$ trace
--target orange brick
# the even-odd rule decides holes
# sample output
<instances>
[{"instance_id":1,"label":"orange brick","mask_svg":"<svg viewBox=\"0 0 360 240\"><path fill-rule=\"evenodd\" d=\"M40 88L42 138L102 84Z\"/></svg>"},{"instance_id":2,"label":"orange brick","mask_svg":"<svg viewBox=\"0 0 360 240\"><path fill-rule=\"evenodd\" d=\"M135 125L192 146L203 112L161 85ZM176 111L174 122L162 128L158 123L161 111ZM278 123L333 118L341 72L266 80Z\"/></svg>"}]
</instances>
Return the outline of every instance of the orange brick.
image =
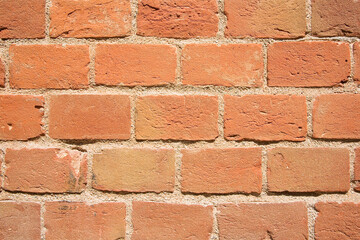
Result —
<instances>
[{"instance_id":1,"label":"orange brick","mask_svg":"<svg viewBox=\"0 0 360 240\"><path fill-rule=\"evenodd\" d=\"M269 0L265 1L253 0L244 1L234 0L225 0L225 13L227 17L227 25L225 33L227 37L247 37L270 38L297 38L305 35L306 27L306 18L305 1L301 0Z\"/></svg>"},{"instance_id":2,"label":"orange brick","mask_svg":"<svg viewBox=\"0 0 360 240\"><path fill-rule=\"evenodd\" d=\"M360 122L357 120L360 119L360 95L352 94L334 94L330 95L323 95L316 98L315 100L313 112L313 138L334 139L360 139Z\"/></svg>"},{"instance_id":3,"label":"orange brick","mask_svg":"<svg viewBox=\"0 0 360 240\"><path fill-rule=\"evenodd\" d=\"M122 192L152 192L173 191L174 189L175 173L175 151L168 149L161 149L157 150L149 149L131 149L125 148L123 149L109 149L103 150L101 154L95 154L93 158L93 187L100 190Z\"/></svg>"},{"instance_id":4,"label":"orange brick","mask_svg":"<svg viewBox=\"0 0 360 240\"><path fill-rule=\"evenodd\" d=\"M358 42L354 44L354 59L355 63L354 68L354 79L360 86L360 42Z\"/></svg>"},{"instance_id":5,"label":"orange brick","mask_svg":"<svg viewBox=\"0 0 360 240\"><path fill-rule=\"evenodd\" d=\"M183 192L202 193L234 193L238 192L247 193L260 193L262 186L261 159L261 148L231 148L229 149L204 149L182 150L183 158L182 156L181 177L182 175L181 187Z\"/></svg>"},{"instance_id":6,"label":"orange brick","mask_svg":"<svg viewBox=\"0 0 360 240\"><path fill-rule=\"evenodd\" d=\"M260 44L232 44L219 46L214 44L191 44L184 47L182 59L183 84L192 85L208 85L229 86L260 87L262 84L263 70L262 47Z\"/></svg>"},{"instance_id":7,"label":"orange brick","mask_svg":"<svg viewBox=\"0 0 360 240\"><path fill-rule=\"evenodd\" d=\"M63 239L82 240L114 239L125 239L125 220L126 208L124 203L109 202L97 204L89 204L77 202L48 202L44 204L46 209L44 220L45 218L46 239L63 240Z\"/></svg>"},{"instance_id":8,"label":"orange brick","mask_svg":"<svg viewBox=\"0 0 360 240\"><path fill-rule=\"evenodd\" d=\"M89 83L88 80L89 66L90 60L88 47L80 45L72 46L50 45L12 45L10 48L10 53L12 60L10 66L10 85L14 88L26 88L30 89L39 88L48 88L63 89L72 88L74 89L87 87Z\"/></svg>"},{"instance_id":9,"label":"orange brick","mask_svg":"<svg viewBox=\"0 0 360 240\"><path fill-rule=\"evenodd\" d=\"M360 192L360 148L356 148L358 149L355 149L355 156L356 154L355 163L354 176L354 180L357 181L355 185L355 191L356 191Z\"/></svg>"},{"instance_id":10,"label":"orange brick","mask_svg":"<svg viewBox=\"0 0 360 240\"><path fill-rule=\"evenodd\" d=\"M51 37L65 37L86 38L121 37L129 35L131 28L131 17L130 0L52 0L52 6L50 10L51 15L50 34Z\"/></svg>"},{"instance_id":11,"label":"orange brick","mask_svg":"<svg viewBox=\"0 0 360 240\"><path fill-rule=\"evenodd\" d=\"M345 43L331 42L281 42L277 43L271 44L268 50L268 86L311 87L325 87L336 86L343 82L346 82L350 74L351 63L350 58L350 51L349 44Z\"/></svg>"},{"instance_id":12,"label":"orange brick","mask_svg":"<svg viewBox=\"0 0 360 240\"><path fill-rule=\"evenodd\" d=\"M269 151L268 156L268 167L267 171L268 187L269 191L274 192L347 192L350 187L350 169L349 152L347 149L327 148L276 148Z\"/></svg>"},{"instance_id":13,"label":"orange brick","mask_svg":"<svg viewBox=\"0 0 360 240\"><path fill-rule=\"evenodd\" d=\"M137 19L138 34L142 36L151 36L177 38L211 37L215 37L218 30L218 19L217 15L218 11L216 0L171 0L173 1L165 0L139 0Z\"/></svg>"},{"instance_id":14,"label":"orange brick","mask_svg":"<svg viewBox=\"0 0 360 240\"><path fill-rule=\"evenodd\" d=\"M0 38L41 38L45 37L45 0L0 0Z\"/></svg>"},{"instance_id":15,"label":"orange brick","mask_svg":"<svg viewBox=\"0 0 360 240\"><path fill-rule=\"evenodd\" d=\"M248 95L243 97L231 96L225 96L224 134L227 140L246 140L269 141L280 141L284 140L293 141L304 141L307 133L307 121L306 100L304 96L268 95Z\"/></svg>"},{"instance_id":16,"label":"orange brick","mask_svg":"<svg viewBox=\"0 0 360 240\"><path fill-rule=\"evenodd\" d=\"M0 140L25 140L37 137L43 134L42 121L44 101L43 97L38 96L22 95L0 95Z\"/></svg>"},{"instance_id":17,"label":"orange brick","mask_svg":"<svg viewBox=\"0 0 360 240\"><path fill-rule=\"evenodd\" d=\"M176 48L169 45L154 45L124 44L118 45L102 44L97 47L96 64L96 84L113 85L122 85L131 86L142 85L147 86L164 85L175 82L176 62Z\"/></svg>"},{"instance_id":18,"label":"orange brick","mask_svg":"<svg viewBox=\"0 0 360 240\"><path fill-rule=\"evenodd\" d=\"M5 85L5 67L3 62L0 58L0 87L4 87Z\"/></svg>"},{"instance_id":19,"label":"orange brick","mask_svg":"<svg viewBox=\"0 0 360 240\"><path fill-rule=\"evenodd\" d=\"M54 95L50 97L49 124L49 134L52 138L63 139L129 139L130 135L130 101L128 96L118 95L88 95Z\"/></svg>"},{"instance_id":20,"label":"orange brick","mask_svg":"<svg viewBox=\"0 0 360 240\"><path fill-rule=\"evenodd\" d=\"M171 204L147 202L133 202L133 214L132 218L133 224L133 229L132 240L152 239L163 240L192 239L209 239L212 231L213 219L212 212L213 210L211 206L189 205Z\"/></svg>"},{"instance_id":21,"label":"orange brick","mask_svg":"<svg viewBox=\"0 0 360 240\"><path fill-rule=\"evenodd\" d=\"M245 203L236 205L230 204L221 205L218 209L218 215L219 235L221 240L229 240L240 239L244 240L263 239L288 239L297 240L308 239L308 225L306 204L301 202L296 202L294 203Z\"/></svg>"},{"instance_id":22,"label":"orange brick","mask_svg":"<svg viewBox=\"0 0 360 240\"><path fill-rule=\"evenodd\" d=\"M5 178L4 189L17 192L48 193L61 193L65 192L78 193L84 190L86 183L87 164L86 155L78 151L52 148L44 149L28 149L24 148L19 150L9 149L6 150L5 161L6 165L5 172Z\"/></svg>"},{"instance_id":23,"label":"orange brick","mask_svg":"<svg viewBox=\"0 0 360 240\"><path fill-rule=\"evenodd\" d=\"M218 128L217 124L218 116L218 104L217 97L211 96L191 96L187 95L183 96L147 96L138 98L136 108L137 115L136 120L136 138L140 140L148 139L149 140L166 140L170 139L175 140L188 140L192 141L197 140L214 140L218 135Z\"/></svg>"}]
</instances>

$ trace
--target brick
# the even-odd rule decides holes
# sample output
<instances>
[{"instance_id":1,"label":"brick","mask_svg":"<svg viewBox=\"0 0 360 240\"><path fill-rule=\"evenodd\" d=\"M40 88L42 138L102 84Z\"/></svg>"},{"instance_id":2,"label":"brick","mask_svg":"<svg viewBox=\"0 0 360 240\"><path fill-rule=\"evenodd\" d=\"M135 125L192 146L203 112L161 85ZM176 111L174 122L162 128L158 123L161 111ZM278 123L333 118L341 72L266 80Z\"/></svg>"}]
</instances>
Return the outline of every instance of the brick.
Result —
<instances>
[{"instance_id":1,"label":"brick","mask_svg":"<svg viewBox=\"0 0 360 240\"><path fill-rule=\"evenodd\" d=\"M315 236L317 240L340 239L360 239L360 229L359 222L360 208L360 204L357 204L348 202L340 203L326 202L321 202L314 205L318 213L315 224Z\"/></svg>"},{"instance_id":2,"label":"brick","mask_svg":"<svg viewBox=\"0 0 360 240\"><path fill-rule=\"evenodd\" d=\"M297 202L293 203L244 203L236 205L234 204L226 204L218 206L218 217L219 233L220 239L224 240L243 239L241 240L268 239L286 239L299 240L308 239L308 234L307 211L306 204L301 202Z\"/></svg>"},{"instance_id":3,"label":"brick","mask_svg":"<svg viewBox=\"0 0 360 240\"><path fill-rule=\"evenodd\" d=\"M355 60L354 69L354 79L360 86L360 42L358 42L354 44L354 62Z\"/></svg>"},{"instance_id":4,"label":"brick","mask_svg":"<svg viewBox=\"0 0 360 240\"><path fill-rule=\"evenodd\" d=\"M130 139L130 101L128 96L120 95L96 95L84 94L82 95L54 95L50 97L49 124L49 134L52 138L63 139Z\"/></svg>"},{"instance_id":5,"label":"brick","mask_svg":"<svg viewBox=\"0 0 360 240\"><path fill-rule=\"evenodd\" d=\"M360 2L353 0L312 0L312 34L323 37L328 36L360 36L360 21L358 16L360 15Z\"/></svg>"},{"instance_id":6,"label":"brick","mask_svg":"<svg viewBox=\"0 0 360 240\"><path fill-rule=\"evenodd\" d=\"M26 202L28 203L3 202L0 202L0 239L8 240L17 239L41 239L40 232L41 234L40 225L40 204L32 203Z\"/></svg>"},{"instance_id":7,"label":"brick","mask_svg":"<svg viewBox=\"0 0 360 240\"><path fill-rule=\"evenodd\" d=\"M304 96L270 95L248 95L241 97L226 95L225 100L224 129L225 139L230 140L280 141L286 140L291 141L304 141L307 133L307 121L306 100Z\"/></svg>"},{"instance_id":8,"label":"brick","mask_svg":"<svg viewBox=\"0 0 360 240\"><path fill-rule=\"evenodd\" d=\"M227 19L227 26L224 34L229 37L243 37L270 38L296 38L305 36L306 26L306 14L305 1L301 0L270 0L266 1L252 0L245 1L233 0L225 0L225 12Z\"/></svg>"},{"instance_id":9,"label":"brick","mask_svg":"<svg viewBox=\"0 0 360 240\"><path fill-rule=\"evenodd\" d=\"M271 192L347 192L350 187L350 169L349 152L347 149L327 148L276 148L270 150L268 154L268 167L267 171L268 189Z\"/></svg>"},{"instance_id":10,"label":"brick","mask_svg":"<svg viewBox=\"0 0 360 240\"><path fill-rule=\"evenodd\" d=\"M211 206L189 205L172 204L148 202L133 202L133 213L132 217L133 225L133 229L132 240L152 239L163 240L192 239L209 239L212 231L213 219L212 213L213 209Z\"/></svg>"},{"instance_id":11,"label":"brick","mask_svg":"<svg viewBox=\"0 0 360 240\"><path fill-rule=\"evenodd\" d=\"M92 38L121 37L129 35L131 30L131 17L130 0L52 0L52 6L50 10L51 15L50 32L50 36L55 38L59 37Z\"/></svg>"},{"instance_id":12,"label":"brick","mask_svg":"<svg viewBox=\"0 0 360 240\"><path fill-rule=\"evenodd\" d=\"M315 101L313 111L313 138L332 139L360 139L360 123L358 120L360 117L360 95L352 94L332 94L328 95L323 95L316 98Z\"/></svg>"},{"instance_id":13,"label":"brick","mask_svg":"<svg viewBox=\"0 0 360 240\"><path fill-rule=\"evenodd\" d=\"M45 37L45 0L0 0L0 38L41 38Z\"/></svg>"},{"instance_id":14,"label":"brick","mask_svg":"<svg viewBox=\"0 0 360 240\"><path fill-rule=\"evenodd\" d=\"M43 134L42 124L42 120L44 103L44 98L39 96L23 95L0 95L0 140L25 140L37 137Z\"/></svg>"},{"instance_id":15,"label":"brick","mask_svg":"<svg viewBox=\"0 0 360 240\"><path fill-rule=\"evenodd\" d=\"M270 45L268 49L268 86L278 86L282 87L286 86L293 87L326 87L335 86L347 81L350 74L351 63L350 58L350 51L349 44L345 43L331 42L278 42Z\"/></svg>"},{"instance_id":16,"label":"brick","mask_svg":"<svg viewBox=\"0 0 360 240\"><path fill-rule=\"evenodd\" d=\"M96 62L95 66L96 70L96 83L106 85L116 85L135 86L140 85L147 86L164 85L175 82L175 74L177 65L176 58L176 48L169 45L154 45L148 44L144 45L136 44L123 44L119 45L109 44L101 44L96 49Z\"/></svg>"},{"instance_id":17,"label":"brick","mask_svg":"<svg viewBox=\"0 0 360 240\"><path fill-rule=\"evenodd\" d=\"M44 204L46 209L44 220L45 218L46 239L63 240L63 239L84 240L113 239L125 239L125 224L126 207L124 203L113 202L109 202L97 204L90 204L78 202L48 202Z\"/></svg>"},{"instance_id":18,"label":"brick","mask_svg":"<svg viewBox=\"0 0 360 240\"><path fill-rule=\"evenodd\" d=\"M5 85L5 67L3 62L0 58L0 87L4 87Z\"/></svg>"},{"instance_id":19,"label":"brick","mask_svg":"<svg viewBox=\"0 0 360 240\"><path fill-rule=\"evenodd\" d=\"M185 0L187 1L179 0L140 0L138 5L137 24L138 31L137 34L143 36L151 36L177 38L211 37L215 37L218 30L218 19L217 15L218 11L216 0Z\"/></svg>"},{"instance_id":20,"label":"brick","mask_svg":"<svg viewBox=\"0 0 360 240\"><path fill-rule=\"evenodd\" d=\"M182 151L183 157L182 156L181 174L182 178L181 183L181 188L182 192L201 193L214 193L218 194L231 193L235 193L239 192L244 193L260 193L262 186L261 159L261 148L230 148L228 149L200 149L184 150Z\"/></svg>"},{"instance_id":21,"label":"brick","mask_svg":"<svg viewBox=\"0 0 360 240\"><path fill-rule=\"evenodd\" d=\"M355 182L356 180L355 187L355 191L356 191L360 192L360 148L356 148L358 149L355 149L355 155L356 155L355 160L354 177Z\"/></svg>"},{"instance_id":22,"label":"brick","mask_svg":"<svg viewBox=\"0 0 360 240\"><path fill-rule=\"evenodd\" d=\"M10 55L12 60L10 64L10 85L14 88L26 88L30 89L43 88L66 89L70 88L75 89L87 87L89 83L88 78L90 58L88 46L82 45L67 46L57 45L12 45L10 48Z\"/></svg>"},{"instance_id":23,"label":"brick","mask_svg":"<svg viewBox=\"0 0 360 240\"><path fill-rule=\"evenodd\" d=\"M261 44L232 44L219 46L214 44L190 44L185 46L182 57L183 84L190 85L206 85L229 86L256 87L262 86L263 69L262 48Z\"/></svg>"},{"instance_id":24,"label":"brick","mask_svg":"<svg viewBox=\"0 0 360 240\"><path fill-rule=\"evenodd\" d=\"M16 192L45 193L63 193L67 192L72 193L78 193L83 191L86 185L87 163L87 155L78 151L53 148L43 149L28 149L24 148L19 150L11 149L6 149L5 162L6 166L5 171L5 176L4 189Z\"/></svg>"},{"instance_id":25,"label":"brick","mask_svg":"<svg viewBox=\"0 0 360 240\"><path fill-rule=\"evenodd\" d=\"M136 108L137 115L136 120L136 138L140 140L187 140L191 141L198 140L214 140L218 135L218 128L217 124L218 116L218 104L217 97L211 96L192 96L188 95L182 96L151 96L139 97L137 101Z\"/></svg>"},{"instance_id":26,"label":"brick","mask_svg":"<svg viewBox=\"0 0 360 240\"><path fill-rule=\"evenodd\" d=\"M95 154L93 158L93 188L106 191L123 192L154 192L173 191L174 189L175 173L175 154L174 150L166 149L160 149L156 150L152 149L133 149L126 148L122 149L109 149L103 150L101 154Z\"/></svg>"}]
</instances>

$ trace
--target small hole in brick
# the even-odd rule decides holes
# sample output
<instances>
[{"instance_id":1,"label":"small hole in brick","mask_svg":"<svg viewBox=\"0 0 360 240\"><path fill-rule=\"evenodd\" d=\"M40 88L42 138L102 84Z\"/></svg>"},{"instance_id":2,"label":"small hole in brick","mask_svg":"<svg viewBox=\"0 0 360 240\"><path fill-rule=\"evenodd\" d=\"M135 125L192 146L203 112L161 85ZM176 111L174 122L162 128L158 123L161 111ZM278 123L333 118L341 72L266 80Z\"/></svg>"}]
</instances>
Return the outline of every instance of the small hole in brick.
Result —
<instances>
[{"instance_id":1,"label":"small hole in brick","mask_svg":"<svg viewBox=\"0 0 360 240\"><path fill-rule=\"evenodd\" d=\"M11 123L6 124L8 125L8 129L11 131L13 127L13 124Z\"/></svg>"}]
</instances>

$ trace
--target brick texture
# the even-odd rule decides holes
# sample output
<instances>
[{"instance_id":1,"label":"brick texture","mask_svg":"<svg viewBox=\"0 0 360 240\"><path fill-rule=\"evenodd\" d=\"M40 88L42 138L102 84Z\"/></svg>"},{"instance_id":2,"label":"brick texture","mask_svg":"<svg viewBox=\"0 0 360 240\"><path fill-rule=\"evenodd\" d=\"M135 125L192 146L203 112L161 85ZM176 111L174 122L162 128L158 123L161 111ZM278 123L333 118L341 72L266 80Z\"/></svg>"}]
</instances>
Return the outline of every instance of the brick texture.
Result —
<instances>
[{"instance_id":1,"label":"brick texture","mask_svg":"<svg viewBox=\"0 0 360 240\"><path fill-rule=\"evenodd\" d=\"M5 66L3 61L0 57L0 87L4 87L5 85Z\"/></svg>"},{"instance_id":2,"label":"brick texture","mask_svg":"<svg viewBox=\"0 0 360 240\"><path fill-rule=\"evenodd\" d=\"M358 42L354 44L354 62L355 60L354 69L354 77L355 81L357 81L360 86L360 42Z\"/></svg>"},{"instance_id":3,"label":"brick texture","mask_svg":"<svg viewBox=\"0 0 360 240\"><path fill-rule=\"evenodd\" d=\"M360 192L360 148L356 148L358 149L355 149L355 159L354 176L354 180L356 181L355 188L356 191Z\"/></svg>"}]
</instances>

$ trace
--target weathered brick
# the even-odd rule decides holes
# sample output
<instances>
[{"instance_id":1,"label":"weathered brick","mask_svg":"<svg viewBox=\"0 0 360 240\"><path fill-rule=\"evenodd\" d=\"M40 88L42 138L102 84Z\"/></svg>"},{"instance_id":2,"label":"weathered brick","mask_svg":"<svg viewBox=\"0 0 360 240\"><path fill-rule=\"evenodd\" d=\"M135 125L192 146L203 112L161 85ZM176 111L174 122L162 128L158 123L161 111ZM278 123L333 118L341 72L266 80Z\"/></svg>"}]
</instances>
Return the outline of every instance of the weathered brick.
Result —
<instances>
[{"instance_id":1,"label":"weathered brick","mask_svg":"<svg viewBox=\"0 0 360 240\"><path fill-rule=\"evenodd\" d=\"M63 139L129 139L130 135L130 101L128 96L122 95L93 95L87 94L85 95L54 95L50 97L49 124L49 135L54 138Z\"/></svg>"},{"instance_id":2,"label":"weathered brick","mask_svg":"<svg viewBox=\"0 0 360 240\"><path fill-rule=\"evenodd\" d=\"M307 123L306 100L304 96L268 95L248 95L241 97L226 95L225 100L224 129L225 138L229 140L246 140L269 141L280 141L284 140L295 141L304 141L307 133Z\"/></svg>"},{"instance_id":3,"label":"weathered brick","mask_svg":"<svg viewBox=\"0 0 360 240\"><path fill-rule=\"evenodd\" d=\"M60 193L66 192L77 193L85 189L86 182L87 166L86 155L78 151L52 148L44 149L28 149L24 148L19 150L9 149L6 150L5 161L6 165L5 172L5 176L4 189L11 191L20 192L45 193Z\"/></svg>"},{"instance_id":4,"label":"weathered brick","mask_svg":"<svg viewBox=\"0 0 360 240\"><path fill-rule=\"evenodd\" d=\"M163 240L192 239L209 239L212 231L213 218L212 213L213 209L211 206L187 205L146 202L133 202L133 216L132 214L133 229L132 240L152 239Z\"/></svg>"},{"instance_id":5,"label":"weathered brick","mask_svg":"<svg viewBox=\"0 0 360 240\"><path fill-rule=\"evenodd\" d=\"M166 140L170 139L175 140L214 140L218 135L218 129L217 125L218 115L218 104L217 97L211 96L192 96L188 95L182 96L151 96L139 97L137 101L136 108L137 115L136 120L136 138L140 140Z\"/></svg>"},{"instance_id":6,"label":"weathered brick","mask_svg":"<svg viewBox=\"0 0 360 240\"><path fill-rule=\"evenodd\" d=\"M259 87L262 85L263 69L262 46L259 44L232 44L219 46L214 44L190 44L185 46L182 57L183 84L192 85L209 85L230 86Z\"/></svg>"},{"instance_id":7,"label":"weathered brick","mask_svg":"<svg viewBox=\"0 0 360 240\"><path fill-rule=\"evenodd\" d=\"M5 85L5 67L3 62L0 58L0 87L4 87Z\"/></svg>"},{"instance_id":8,"label":"weathered brick","mask_svg":"<svg viewBox=\"0 0 360 240\"><path fill-rule=\"evenodd\" d=\"M234 193L238 192L247 193L260 193L262 186L261 159L261 148L230 148L228 149L203 149L183 150L181 173L182 178L181 185L182 192L203 193Z\"/></svg>"},{"instance_id":9,"label":"weathered brick","mask_svg":"<svg viewBox=\"0 0 360 240\"><path fill-rule=\"evenodd\" d=\"M268 156L268 167L267 171L268 187L269 191L274 192L347 192L350 187L350 169L349 152L347 149L327 148L276 148L269 151Z\"/></svg>"},{"instance_id":10,"label":"weathered brick","mask_svg":"<svg viewBox=\"0 0 360 240\"><path fill-rule=\"evenodd\" d=\"M10 48L10 55L12 60L10 64L10 85L14 88L27 88L31 89L38 88L48 88L63 89L72 88L74 89L87 87L89 83L88 78L90 58L88 46L82 45L69 46L55 45L12 45Z\"/></svg>"},{"instance_id":11,"label":"weathered brick","mask_svg":"<svg viewBox=\"0 0 360 240\"><path fill-rule=\"evenodd\" d=\"M355 191L356 191L360 192L360 148L356 148L358 149L355 149L355 156L356 154L355 161L354 178L354 179L356 182L355 187Z\"/></svg>"},{"instance_id":12,"label":"weathered brick","mask_svg":"<svg viewBox=\"0 0 360 240\"><path fill-rule=\"evenodd\" d=\"M270 45L268 49L268 86L311 87L325 87L336 86L343 82L346 82L350 74L351 63L350 58L350 51L349 44L345 43L331 42L278 42Z\"/></svg>"},{"instance_id":13,"label":"weathered brick","mask_svg":"<svg viewBox=\"0 0 360 240\"><path fill-rule=\"evenodd\" d=\"M354 62L355 60L354 69L354 79L360 86L360 42L358 42L354 44Z\"/></svg>"},{"instance_id":14,"label":"weathered brick","mask_svg":"<svg viewBox=\"0 0 360 240\"><path fill-rule=\"evenodd\" d=\"M176 62L176 48L169 45L152 45L148 44L144 45L136 44L123 44L119 45L107 44L101 44L96 49L96 84L113 85L122 85L131 86L142 85L147 86L164 85L175 82Z\"/></svg>"}]
</instances>

